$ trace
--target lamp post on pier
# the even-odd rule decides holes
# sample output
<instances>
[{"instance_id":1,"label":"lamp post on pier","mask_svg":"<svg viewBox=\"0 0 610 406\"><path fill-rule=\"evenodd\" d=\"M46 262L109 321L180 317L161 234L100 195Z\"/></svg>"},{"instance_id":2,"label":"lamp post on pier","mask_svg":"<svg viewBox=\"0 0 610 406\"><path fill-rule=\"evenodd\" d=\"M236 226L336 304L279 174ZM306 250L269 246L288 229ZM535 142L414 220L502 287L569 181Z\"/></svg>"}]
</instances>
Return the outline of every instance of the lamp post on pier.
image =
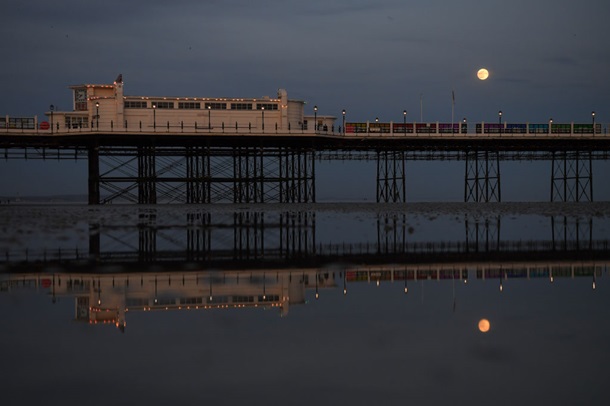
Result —
<instances>
[{"instance_id":1,"label":"lamp post on pier","mask_svg":"<svg viewBox=\"0 0 610 406\"><path fill-rule=\"evenodd\" d=\"M499 122L499 133L502 134L502 117L503 113L501 110L498 112Z\"/></svg>"},{"instance_id":2,"label":"lamp post on pier","mask_svg":"<svg viewBox=\"0 0 610 406\"><path fill-rule=\"evenodd\" d=\"M553 118L550 118L549 121L549 135L552 134L552 130Z\"/></svg>"},{"instance_id":3,"label":"lamp post on pier","mask_svg":"<svg viewBox=\"0 0 610 406\"><path fill-rule=\"evenodd\" d=\"M596 131L595 130L595 113L596 115L595 111L592 111L591 116L592 114L592 119L593 133L595 136Z\"/></svg>"},{"instance_id":4,"label":"lamp post on pier","mask_svg":"<svg viewBox=\"0 0 610 406\"><path fill-rule=\"evenodd\" d=\"M211 130L211 106L209 103L207 107L208 111L208 127L209 133Z\"/></svg>"},{"instance_id":5,"label":"lamp post on pier","mask_svg":"<svg viewBox=\"0 0 610 406\"><path fill-rule=\"evenodd\" d=\"M52 103L50 106L51 118L51 134L53 134L53 124L54 126L53 116L55 107ZM8 126L7 127L8 129Z\"/></svg>"},{"instance_id":6,"label":"lamp post on pier","mask_svg":"<svg viewBox=\"0 0 610 406\"><path fill-rule=\"evenodd\" d=\"M156 103L153 102L152 106L153 110L153 130L156 131L156 107L157 107Z\"/></svg>"},{"instance_id":7,"label":"lamp post on pier","mask_svg":"<svg viewBox=\"0 0 610 406\"><path fill-rule=\"evenodd\" d=\"M345 127L346 123L346 111L344 108L342 111L342 121L343 135L345 135L346 131Z\"/></svg>"},{"instance_id":8,"label":"lamp post on pier","mask_svg":"<svg viewBox=\"0 0 610 406\"><path fill-rule=\"evenodd\" d=\"M99 130L99 102L96 102L96 130Z\"/></svg>"},{"instance_id":9,"label":"lamp post on pier","mask_svg":"<svg viewBox=\"0 0 610 406\"><path fill-rule=\"evenodd\" d=\"M314 132L317 132L318 128L317 123L317 114L318 108L316 104L314 107Z\"/></svg>"},{"instance_id":10,"label":"lamp post on pier","mask_svg":"<svg viewBox=\"0 0 610 406\"><path fill-rule=\"evenodd\" d=\"M264 115L265 107L263 106L261 106L262 120L262 131L264 134L265 126L264 119Z\"/></svg>"},{"instance_id":11,"label":"lamp post on pier","mask_svg":"<svg viewBox=\"0 0 610 406\"><path fill-rule=\"evenodd\" d=\"M403 134L406 135L406 122L407 110L403 110Z\"/></svg>"}]
</instances>

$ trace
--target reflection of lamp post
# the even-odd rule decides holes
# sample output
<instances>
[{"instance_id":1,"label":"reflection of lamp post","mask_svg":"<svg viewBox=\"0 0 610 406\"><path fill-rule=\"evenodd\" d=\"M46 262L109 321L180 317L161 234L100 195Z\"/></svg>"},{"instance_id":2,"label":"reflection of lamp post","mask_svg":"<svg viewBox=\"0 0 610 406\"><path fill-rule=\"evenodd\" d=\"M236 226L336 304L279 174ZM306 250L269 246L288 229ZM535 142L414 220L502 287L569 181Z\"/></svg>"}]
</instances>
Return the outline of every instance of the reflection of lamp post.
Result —
<instances>
[{"instance_id":1,"label":"reflection of lamp post","mask_svg":"<svg viewBox=\"0 0 610 406\"><path fill-rule=\"evenodd\" d=\"M54 125L53 116L55 107L52 103L50 106L51 118L51 134L53 134L53 123Z\"/></svg>"},{"instance_id":2,"label":"reflection of lamp post","mask_svg":"<svg viewBox=\"0 0 610 406\"><path fill-rule=\"evenodd\" d=\"M263 106L261 106L262 120L262 131L264 134L264 115L265 107Z\"/></svg>"},{"instance_id":3,"label":"reflection of lamp post","mask_svg":"<svg viewBox=\"0 0 610 406\"><path fill-rule=\"evenodd\" d=\"M212 283L212 276L210 276L209 279L210 284L209 287L209 302L211 303L213 300Z\"/></svg>"},{"instance_id":4,"label":"reflection of lamp post","mask_svg":"<svg viewBox=\"0 0 610 406\"><path fill-rule=\"evenodd\" d=\"M343 126L343 135L345 135L346 131L345 127L346 123L346 110L344 109L342 110Z\"/></svg>"},{"instance_id":5,"label":"reflection of lamp post","mask_svg":"<svg viewBox=\"0 0 610 406\"><path fill-rule=\"evenodd\" d=\"M96 102L96 129L100 130L99 129L99 102Z\"/></svg>"},{"instance_id":6,"label":"reflection of lamp post","mask_svg":"<svg viewBox=\"0 0 610 406\"><path fill-rule=\"evenodd\" d=\"M591 116L592 114L592 120L593 130L593 134L595 134L595 111L592 111Z\"/></svg>"},{"instance_id":7,"label":"reflection of lamp post","mask_svg":"<svg viewBox=\"0 0 610 406\"><path fill-rule=\"evenodd\" d=\"M154 305L157 305L158 303L158 297L157 299L158 293L158 283L157 278L155 275L155 280L154 284L155 288L155 294Z\"/></svg>"},{"instance_id":8,"label":"reflection of lamp post","mask_svg":"<svg viewBox=\"0 0 610 406\"><path fill-rule=\"evenodd\" d=\"M316 272L315 279L315 298L318 299L319 299L319 295L318 280L318 275Z\"/></svg>"},{"instance_id":9,"label":"reflection of lamp post","mask_svg":"<svg viewBox=\"0 0 610 406\"><path fill-rule=\"evenodd\" d=\"M406 121L407 111L405 110L403 110L403 132L406 136Z\"/></svg>"},{"instance_id":10,"label":"reflection of lamp post","mask_svg":"<svg viewBox=\"0 0 610 406\"><path fill-rule=\"evenodd\" d=\"M152 103L153 113L153 128L156 132L156 107L157 107L156 103Z\"/></svg>"},{"instance_id":11,"label":"reflection of lamp post","mask_svg":"<svg viewBox=\"0 0 610 406\"><path fill-rule=\"evenodd\" d=\"M499 131L501 135L502 132L502 114L503 114L501 110L498 112L499 122Z\"/></svg>"},{"instance_id":12,"label":"reflection of lamp post","mask_svg":"<svg viewBox=\"0 0 610 406\"><path fill-rule=\"evenodd\" d=\"M211 131L211 106L209 103L207 107L208 111L208 130Z\"/></svg>"}]
</instances>

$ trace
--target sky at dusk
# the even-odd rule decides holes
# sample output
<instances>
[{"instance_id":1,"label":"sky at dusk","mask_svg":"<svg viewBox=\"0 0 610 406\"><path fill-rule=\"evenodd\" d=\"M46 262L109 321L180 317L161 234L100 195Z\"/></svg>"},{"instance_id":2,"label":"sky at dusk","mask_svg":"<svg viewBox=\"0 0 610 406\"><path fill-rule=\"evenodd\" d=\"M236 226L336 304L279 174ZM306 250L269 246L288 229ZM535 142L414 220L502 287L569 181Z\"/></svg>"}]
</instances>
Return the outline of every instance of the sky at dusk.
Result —
<instances>
[{"instance_id":1,"label":"sky at dusk","mask_svg":"<svg viewBox=\"0 0 610 406\"><path fill-rule=\"evenodd\" d=\"M609 23L610 3L598 0L478 1L331 0L319 1L239 0L115 1L95 2L67 0L57 3L37 0L8 2L3 6L2 47L0 115L41 116L51 103L61 110L72 109L70 85L85 83L110 83L122 72L127 95L203 97L248 97L275 96L278 88L286 88L289 97L307 101L306 114L317 104L320 114L338 115L346 108L348 121L387 120L402 121L402 111L407 109L409 121L452 121L452 92L455 96L455 120L467 117L469 121L496 121L499 109L507 122L571 122L589 123L594 110L597 122L610 123L610 81L607 75L610 70ZM475 74L483 66L491 72L488 81L479 81Z\"/></svg>"}]
</instances>

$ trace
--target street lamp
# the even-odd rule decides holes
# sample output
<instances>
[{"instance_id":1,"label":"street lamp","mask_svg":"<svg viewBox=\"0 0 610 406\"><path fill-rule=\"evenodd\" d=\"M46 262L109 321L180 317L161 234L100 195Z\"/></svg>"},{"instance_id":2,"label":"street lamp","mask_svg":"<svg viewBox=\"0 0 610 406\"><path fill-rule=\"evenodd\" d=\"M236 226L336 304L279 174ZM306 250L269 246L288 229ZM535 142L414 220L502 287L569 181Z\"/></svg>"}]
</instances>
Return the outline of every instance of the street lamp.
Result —
<instances>
[{"instance_id":1,"label":"street lamp","mask_svg":"<svg viewBox=\"0 0 610 406\"><path fill-rule=\"evenodd\" d=\"M342 111L343 127L343 135L345 135L346 129L345 130L346 120L346 111L344 108Z\"/></svg>"},{"instance_id":2,"label":"street lamp","mask_svg":"<svg viewBox=\"0 0 610 406\"><path fill-rule=\"evenodd\" d=\"M550 118L549 121L549 134L552 134L552 128L553 118Z\"/></svg>"},{"instance_id":3,"label":"street lamp","mask_svg":"<svg viewBox=\"0 0 610 406\"><path fill-rule=\"evenodd\" d=\"M593 130L593 134L595 134L595 111L592 111L591 116L592 114L592 120Z\"/></svg>"},{"instance_id":4,"label":"street lamp","mask_svg":"<svg viewBox=\"0 0 610 406\"><path fill-rule=\"evenodd\" d=\"M264 115L265 107L263 106L261 106L262 118L262 131L264 134Z\"/></svg>"},{"instance_id":5,"label":"street lamp","mask_svg":"<svg viewBox=\"0 0 610 406\"><path fill-rule=\"evenodd\" d=\"M467 133L467 120L464 116L463 121L463 127L464 133Z\"/></svg>"},{"instance_id":6,"label":"street lamp","mask_svg":"<svg viewBox=\"0 0 610 406\"><path fill-rule=\"evenodd\" d=\"M99 129L99 102L96 102L96 129L100 130Z\"/></svg>"},{"instance_id":7,"label":"street lamp","mask_svg":"<svg viewBox=\"0 0 610 406\"><path fill-rule=\"evenodd\" d=\"M208 130L211 131L211 106L209 103L207 107L208 111Z\"/></svg>"},{"instance_id":8,"label":"street lamp","mask_svg":"<svg viewBox=\"0 0 610 406\"><path fill-rule=\"evenodd\" d=\"M406 136L406 121L407 111L405 110L403 110L403 132Z\"/></svg>"},{"instance_id":9,"label":"street lamp","mask_svg":"<svg viewBox=\"0 0 610 406\"><path fill-rule=\"evenodd\" d=\"M499 131L501 135L502 132L502 114L503 114L501 110L498 112L499 122Z\"/></svg>"},{"instance_id":10,"label":"street lamp","mask_svg":"<svg viewBox=\"0 0 610 406\"><path fill-rule=\"evenodd\" d=\"M156 107L157 107L156 103L152 103L153 113L153 129L156 130Z\"/></svg>"},{"instance_id":11,"label":"street lamp","mask_svg":"<svg viewBox=\"0 0 610 406\"><path fill-rule=\"evenodd\" d=\"M316 132L318 130L317 121L317 112L318 108L316 104L314 107L314 131Z\"/></svg>"},{"instance_id":12,"label":"street lamp","mask_svg":"<svg viewBox=\"0 0 610 406\"><path fill-rule=\"evenodd\" d=\"M55 107L52 103L50 106L51 118L51 134L53 134L53 127L54 123L53 120L53 116Z\"/></svg>"}]
</instances>

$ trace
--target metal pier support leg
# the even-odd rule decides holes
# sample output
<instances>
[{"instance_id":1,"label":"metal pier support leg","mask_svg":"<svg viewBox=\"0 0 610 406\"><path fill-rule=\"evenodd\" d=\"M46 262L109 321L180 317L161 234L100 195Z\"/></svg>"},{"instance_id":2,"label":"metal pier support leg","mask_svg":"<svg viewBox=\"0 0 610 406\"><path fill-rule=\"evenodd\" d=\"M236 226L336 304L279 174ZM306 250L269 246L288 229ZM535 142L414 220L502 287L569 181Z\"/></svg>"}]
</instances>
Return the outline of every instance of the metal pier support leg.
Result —
<instances>
[{"instance_id":1,"label":"metal pier support leg","mask_svg":"<svg viewBox=\"0 0 610 406\"><path fill-rule=\"evenodd\" d=\"M464 202L501 202L501 190L499 156L498 152L482 151L468 151L466 154L465 179Z\"/></svg>"},{"instance_id":2,"label":"metal pier support leg","mask_svg":"<svg viewBox=\"0 0 610 406\"><path fill-rule=\"evenodd\" d=\"M96 146L90 146L88 149L88 205L96 205L100 204L100 175L99 152L99 148Z\"/></svg>"},{"instance_id":3,"label":"metal pier support leg","mask_svg":"<svg viewBox=\"0 0 610 406\"><path fill-rule=\"evenodd\" d=\"M403 151L389 151L385 150L377 152L377 171L376 198L377 202L392 203L406 202L406 187L405 164L405 157Z\"/></svg>"},{"instance_id":4,"label":"metal pier support leg","mask_svg":"<svg viewBox=\"0 0 610 406\"><path fill-rule=\"evenodd\" d=\"M498 251L500 248L500 235L501 217L499 216L481 219L477 217L470 219L468 215L465 218L466 242L466 252L489 252Z\"/></svg>"},{"instance_id":5,"label":"metal pier support leg","mask_svg":"<svg viewBox=\"0 0 610 406\"><path fill-rule=\"evenodd\" d=\"M187 147L186 151L186 203L190 204L199 203L209 203L209 194L206 193L207 187L205 180L207 175L206 171L209 166L209 153L198 147Z\"/></svg>"},{"instance_id":6,"label":"metal pier support leg","mask_svg":"<svg viewBox=\"0 0 610 406\"><path fill-rule=\"evenodd\" d=\"M140 262L147 262L154 261L156 256L157 240L156 213L144 211L140 215L140 224L138 225L139 241L139 258Z\"/></svg>"},{"instance_id":7,"label":"metal pier support leg","mask_svg":"<svg viewBox=\"0 0 610 406\"><path fill-rule=\"evenodd\" d=\"M557 216L551 216L552 244L554 251L584 251L593 249L593 218L581 219L577 217Z\"/></svg>"},{"instance_id":8,"label":"metal pier support leg","mask_svg":"<svg viewBox=\"0 0 610 406\"><path fill-rule=\"evenodd\" d=\"M385 213L377 215L377 254L402 254L406 252L407 232L407 225L406 216L404 213L400 214Z\"/></svg>"},{"instance_id":9,"label":"metal pier support leg","mask_svg":"<svg viewBox=\"0 0 610 406\"><path fill-rule=\"evenodd\" d=\"M93 262L99 262L100 258L101 248L100 239L101 241L100 234L100 224L95 223L89 225L89 260Z\"/></svg>"},{"instance_id":10,"label":"metal pier support leg","mask_svg":"<svg viewBox=\"0 0 610 406\"><path fill-rule=\"evenodd\" d=\"M551 180L551 193L550 197L552 202L556 201L565 202L593 201L593 182L592 153L576 151L574 152L560 151L562 152L553 152Z\"/></svg>"},{"instance_id":11,"label":"metal pier support leg","mask_svg":"<svg viewBox=\"0 0 610 406\"><path fill-rule=\"evenodd\" d=\"M277 153L278 162L277 173L272 174L272 176L277 176L277 184L278 196L276 200L281 203L304 203L315 202L315 152L306 149L296 148L280 148Z\"/></svg>"},{"instance_id":12,"label":"metal pier support leg","mask_svg":"<svg viewBox=\"0 0 610 406\"><path fill-rule=\"evenodd\" d=\"M192 261L203 261L209 259L211 254L211 213L187 213L187 223L190 227L187 227L187 258Z\"/></svg>"},{"instance_id":13,"label":"metal pier support leg","mask_svg":"<svg viewBox=\"0 0 610 406\"><path fill-rule=\"evenodd\" d=\"M315 212L300 212L296 213L286 212L280 213L279 220L279 241L278 241L280 257L286 259L293 259L306 258L316 254L315 227Z\"/></svg>"},{"instance_id":14,"label":"metal pier support leg","mask_svg":"<svg viewBox=\"0 0 610 406\"><path fill-rule=\"evenodd\" d=\"M155 147L138 147L138 176L137 180L138 186L138 204L156 204L157 200L156 191L156 170L155 165L156 161L155 156Z\"/></svg>"}]
</instances>

